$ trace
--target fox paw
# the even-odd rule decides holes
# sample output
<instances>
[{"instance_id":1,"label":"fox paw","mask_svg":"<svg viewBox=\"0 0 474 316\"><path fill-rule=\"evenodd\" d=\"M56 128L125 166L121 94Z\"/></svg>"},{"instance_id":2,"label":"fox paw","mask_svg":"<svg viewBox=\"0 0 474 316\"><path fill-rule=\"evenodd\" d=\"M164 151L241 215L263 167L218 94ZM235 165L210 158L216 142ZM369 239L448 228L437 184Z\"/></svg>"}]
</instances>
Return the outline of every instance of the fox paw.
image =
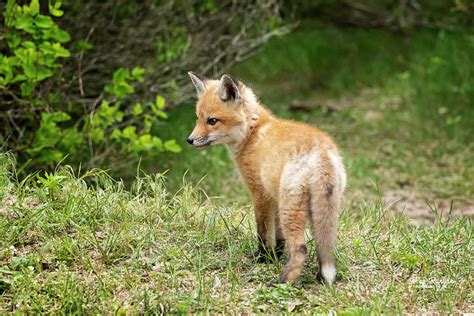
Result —
<instances>
[{"instance_id":1,"label":"fox paw","mask_svg":"<svg viewBox=\"0 0 474 316\"><path fill-rule=\"evenodd\" d=\"M284 279L280 276L277 280L269 281L271 282L267 283L267 287L272 288L277 287L275 286L285 284L287 283L285 279Z\"/></svg>"}]
</instances>

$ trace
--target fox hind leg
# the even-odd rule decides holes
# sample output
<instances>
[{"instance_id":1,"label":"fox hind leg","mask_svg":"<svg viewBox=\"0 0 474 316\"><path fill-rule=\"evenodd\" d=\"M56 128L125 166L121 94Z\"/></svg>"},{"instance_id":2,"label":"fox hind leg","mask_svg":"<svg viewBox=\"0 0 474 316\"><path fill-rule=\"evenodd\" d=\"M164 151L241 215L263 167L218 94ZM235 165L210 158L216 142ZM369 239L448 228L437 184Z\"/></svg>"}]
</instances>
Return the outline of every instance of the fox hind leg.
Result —
<instances>
[{"instance_id":1,"label":"fox hind leg","mask_svg":"<svg viewBox=\"0 0 474 316\"><path fill-rule=\"evenodd\" d=\"M293 282L298 278L302 271L307 253L307 249L304 232L306 220L307 201L307 195L303 192L296 192L293 190L282 190L280 197L280 203L279 214L282 232L287 244L289 258L284 270L279 279L279 283Z\"/></svg>"}]
</instances>

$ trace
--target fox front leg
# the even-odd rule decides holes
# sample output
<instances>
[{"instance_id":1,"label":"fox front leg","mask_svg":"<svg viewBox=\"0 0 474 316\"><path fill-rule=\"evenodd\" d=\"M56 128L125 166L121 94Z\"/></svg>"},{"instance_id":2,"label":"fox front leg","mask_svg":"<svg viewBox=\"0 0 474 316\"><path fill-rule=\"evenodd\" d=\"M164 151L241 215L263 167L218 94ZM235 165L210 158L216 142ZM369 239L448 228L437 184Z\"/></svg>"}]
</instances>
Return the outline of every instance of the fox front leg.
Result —
<instances>
[{"instance_id":1,"label":"fox front leg","mask_svg":"<svg viewBox=\"0 0 474 316\"><path fill-rule=\"evenodd\" d=\"M284 246L284 242L277 218L277 207L274 201L262 196L256 194L253 196L254 210L256 221L258 240L258 248L253 257L259 262L265 262L271 259L279 258L283 252Z\"/></svg>"}]
</instances>

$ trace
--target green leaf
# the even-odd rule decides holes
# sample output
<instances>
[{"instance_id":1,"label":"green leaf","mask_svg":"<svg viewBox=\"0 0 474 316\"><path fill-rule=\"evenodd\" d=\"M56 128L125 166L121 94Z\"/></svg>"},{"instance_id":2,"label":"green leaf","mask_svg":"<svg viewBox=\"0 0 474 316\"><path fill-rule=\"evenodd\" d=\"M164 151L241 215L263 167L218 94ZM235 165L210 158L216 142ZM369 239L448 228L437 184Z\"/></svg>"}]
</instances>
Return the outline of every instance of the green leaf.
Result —
<instances>
[{"instance_id":1,"label":"green leaf","mask_svg":"<svg viewBox=\"0 0 474 316\"><path fill-rule=\"evenodd\" d=\"M24 30L31 26L33 24L33 20L31 16L24 14L20 14L22 15L18 15L15 20L15 28L19 29L20 30Z\"/></svg>"},{"instance_id":2,"label":"green leaf","mask_svg":"<svg viewBox=\"0 0 474 316\"><path fill-rule=\"evenodd\" d=\"M133 79L137 81L142 82L144 81L144 77L143 77L145 72L144 68L138 67L134 67L132 71L132 75Z\"/></svg>"},{"instance_id":3,"label":"green leaf","mask_svg":"<svg viewBox=\"0 0 474 316\"><path fill-rule=\"evenodd\" d=\"M31 41L24 41L22 44L22 46L26 47L24 48L36 49L35 43L34 43Z\"/></svg>"},{"instance_id":4,"label":"green leaf","mask_svg":"<svg viewBox=\"0 0 474 316\"><path fill-rule=\"evenodd\" d=\"M46 41L42 43L41 42L40 48L41 52L49 54L55 54L55 50L50 42Z\"/></svg>"},{"instance_id":5,"label":"green leaf","mask_svg":"<svg viewBox=\"0 0 474 316\"><path fill-rule=\"evenodd\" d=\"M45 112L41 113L41 124L37 131L36 131L32 149L27 152L30 154L34 154L39 153L46 147L51 147L55 146L57 142L61 139L61 133L60 129L57 125L57 122L66 120L67 117L69 117L66 113L58 112L50 114Z\"/></svg>"},{"instance_id":6,"label":"green leaf","mask_svg":"<svg viewBox=\"0 0 474 316\"><path fill-rule=\"evenodd\" d=\"M119 140L122 135L122 131L119 129L114 129L111 135L110 134L110 139L115 140Z\"/></svg>"},{"instance_id":7,"label":"green leaf","mask_svg":"<svg viewBox=\"0 0 474 316\"><path fill-rule=\"evenodd\" d=\"M67 121L71 119L70 115L66 113L61 111L58 111L50 114L48 113L42 113L42 120L54 122L63 122Z\"/></svg>"},{"instance_id":8,"label":"green leaf","mask_svg":"<svg viewBox=\"0 0 474 316\"><path fill-rule=\"evenodd\" d=\"M36 68L34 64L30 62L26 63L25 62L22 66L23 71L26 76L30 79L36 79L36 75L37 73Z\"/></svg>"},{"instance_id":9,"label":"green leaf","mask_svg":"<svg viewBox=\"0 0 474 316\"><path fill-rule=\"evenodd\" d=\"M154 136L152 138L153 143L153 147L158 151L163 151L163 142L158 137Z\"/></svg>"},{"instance_id":10,"label":"green leaf","mask_svg":"<svg viewBox=\"0 0 474 316\"><path fill-rule=\"evenodd\" d=\"M4 10L3 14L5 18L5 26L10 27L12 27L14 24L15 16L15 12L18 6L15 0L7 0L6 5L4 8Z\"/></svg>"},{"instance_id":11,"label":"green leaf","mask_svg":"<svg viewBox=\"0 0 474 316\"><path fill-rule=\"evenodd\" d=\"M115 84L119 84L125 82L125 80L129 78L129 70L124 68L120 68L114 72L113 77L113 83Z\"/></svg>"},{"instance_id":12,"label":"green leaf","mask_svg":"<svg viewBox=\"0 0 474 316\"><path fill-rule=\"evenodd\" d=\"M34 20L36 25L41 28L47 29L52 27L55 25L51 17L49 16L42 15L40 14Z\"/></svg>"},{"instance_id":13,"label":"green leaf","mask_svg":"<svg viewBox=\"0 0 474 316\"><path fill-rule=\"evenodd\" d=\"M12 83L23 81L27 79L27 77L25 75L21 74L20 74L16 76L15 77L12 81Z\"/></svg>"},{"instance_id":14,"label":"green leaf","mask_svg":"<svg viewBox=\"0 0 474 316\"><path fill-rule=\"evenodd\" d=\"M102 128L94 128L88 133L89 135L89 136L94 143L98 143L104 140L105 136L104 131Z\"/></svg>"},{"instance_id":15,"label":"green leaf","mask_svg":"<svg viewBox=\"0 0 474 316\"><path fill-rule=\"evenodd\" d=\"M75 128L68 128L63 131L63 134L62 139L59 145L64 150L69 153L75 153L79 147L84 141L82 134Z\"/></svg>"},{"instance_id":16,"label":"green leaf","mask_svg":"<svg viewBox=\"0 0 474 316\"><path fill-rule=\"evenodd\" d=\"M115 93L115 90L113 86L114 85L108 84L104 86L104 91L112 95L116 94Z\"/></svg>"},{"instance_id":17,"label":"green leaf","mask_svg":"<svg viewBox=\"0 0 474 316\"><path fill-rule=\"evenodd\" d=\"M103 100L97 112L92 116L91 124L94 126L105 128L111 125L116 121L120 122L123 118L123 112L120 111L120 102L116 102L114 106L110 106L106 100Z\"/></svg>"},{"instance_id":18,"label":"green leaf","mask_svg":"<svg viewBox=\"0 0 474 316\"><path fill-rule=\"evenodd\" d=\"M134 145L136 145L135 148L139 150L147 151L151 150L154 146L154 144L152 138L150 134L145 134L140 136ZM134 147L133 145L132 148Z\"/></svg>"},{"instance_id":19,"label":"green leaf","mask_svg":"<svg viewBox=\"0 0 474 316\"><path fill-rule=\"evenodd\" d=\"M47 164L51 164L55 163L59 161L64 157L63 153L56 149L52 149L48 148L41 151L41 155L38 160Z\"/></svg>"},{"instance_id":20,"label":"green leaf","mask_svg":"<svg viewBox=\"0 0 474 316\"><path fill-rule=\"evenodd\" d=\"M62 45L58 43L54 43L52 46L55 51L55 56L58 57L70 57L70 54L68 50L61 46Z\"/></svg>"},{"instance_id":21,"label":"green leaf","mask_svg":"<svg viewBox=\"0 0 474 316\"><path fill-rule=\"evenodd\" d=\"M37 80L39 80L40 81L50 77L53 76L53 72L48 68L44 67L40 67L38 70L37 75Z\"/></svg>"},{"instance_id":22,"label":"green leaf","mask_svg":"<svg viewBox=\"0 0 474 316\"><path fill-rule=\"evenodd\" d=\"M114 116L114 118L117 122L121 122L123 119L124 115L122 111L117 111Z\"/></svg>"},{"instance_id":23,"label":"green leaf","mask_svg":"<svg viewBox=\"0 0 474 316\"><path fill-rule=\"evenodd\" d=\"M143 113L143 109L141 104L140 103L136 103L133 107L132 111L132 115L136 117Z\"/></svg>"},{"instance_id":24,"label":"green leaf","mask_svg":"<svg viewBox=\"0 0 474 316\"><path fill-rule=\"evenodd\" d=\"M29 7L30 11L30 14L33 15L33 16L38 14L40 8L38 0L32 0Z\"/></svg>"},{"instance_id":25,"label":"green leaf","mask_svg":"<svg viewBox=\"0 0 474 316\"><path fill-rule=\"evenodd\" d=\"M167 113L163 112L165 111L157 110L159 111L155 111L155 114L159 117L164 118L162 119L167 119L168 117Z\"/></svg>"},{"instance_id":26,"label":"green leaf","mask_svg":"<svg viewBox=\"0 0 474 316\"><path fill-rule=\"evenodd\" d=\"M167 114L163 111L162 110L165 106L165 99L161 96L157 95L155 103L154 103L151 104L151 108L154 114L160 117L165 119L167 118Z\"/></svg>"},{"instance_id":27,"label":"green leaf","mask_svg":"<svg viewBox=\"0 0 474 316\"><path fill-rule=\"evenodd\" d=\"M113 77L112 84L106 85L104 90L112 95L119 96L117 97L122 98L129 94L133 93L134 89L127 81L130 77L130 73L128 69L121 68L114 72Z\"/></svg>"},{"instance_id":28,"label":"green leaf","mask_svg":"<svg viewBox=\"0 0 474 316\"><path fill-rule=\"evenodd\" d=\"M164 143L164 145L165 149L173 153L177 153L181 152L182 149L181 148L176 142L176 140L169 140Z\"/></svg>"},{"instance_id":29,"label":"green leaf","mask_svg":"<svg viewBox=\"0 0 474 316\"><path fill-rule=\"evenodd\" d=\"M50 31L49 37L50 37L61 43L65 43L70 41L71 39L70 34L65 31L61 29L57 26L54 26Z\"/></svg>"},{"instance_id":30,"label":"green leaf","mask_svg":"<svg viewBox=\"0 0 474 316\"><path fill-rule=\"evenodd\" d=\"M158 95L156 98L156 105L158 109L162 110L164 108L166 103L165 100L162 96Z\"/></svg>"},{"instance_id":31,"label":"green leaf","mask_svg":"<svg viewBox=\"0 0 474 316\"><path fill-rule=\"evenodd\" d=\"M90 50L94 48L94 45L82 39L81 39L77 41L75 45L75 50L78 52Z\"/></svg>"},{"instance_id":32,"label":"green leaf","mask_svg":"<svg viewBox=\"0 0 474 316\"><path fill-rule=\"evenodd\" d=\"M21 91L21 93L23 97L30 96L33 91L35 87L35 82L33 81L25 81L20 85Z\"/></svg>"},{"instance_id":33,"label":"green leaf","mask_svg":"<svg viewBox=\"0 0 474 316\"><path fill-rule=\"evenodd\" d=\"M151 129L152 125L153 122L157 120L152 116L149 114L145 114L144 117L144 122L143 120L144 127L144 131L147 133L149 133Z\"/></svg>"},{"instance_id":34,"label":"green leaf","mask_svg":"<svg viewBox=\"0 0 474 316\"><path fill-rule=\"evenodd\" d=\"M63 11L59 9L61 5L61 1L57 1L53 6L51 3L51 1L49 1L48 4L49 13L54 16L57 17L59 17L63 15L64 13Z\"/></svg>"},{"instance_id":35,"label":"green leaf","mask_svg":"<svg viewBox=\"0 0 474 316\"><path fill-rule=\"evenodd\" d=\"M136 131L136 127L134 126L127 126L122 132L123 137L124 137L131 140L135 140L137 137Z\"/></svg>"},{"instance_id":36,"label":"green leaf","mask_svg":"<svg viewBox=\"0 0 474 316\"><path fill-rule=\"evenodd\" d=\"M5 35L7 36L6 37L8 45L12 50L16 48L20 44L22 40L20 36L18 34L14 33L9 33Z\"/></svg>"},{"instance_id":37,"label":"green leaf","mask_svg":"<svg viewBox=\"0 0 474 316\"><path fill-rule=\"evenodd\" d=\"M124 82L117 86L115 91L119 97L124 97L128 94L130 94L134 92L134 88L129 84L126 82Z\"/></svg>"}]
</instances>

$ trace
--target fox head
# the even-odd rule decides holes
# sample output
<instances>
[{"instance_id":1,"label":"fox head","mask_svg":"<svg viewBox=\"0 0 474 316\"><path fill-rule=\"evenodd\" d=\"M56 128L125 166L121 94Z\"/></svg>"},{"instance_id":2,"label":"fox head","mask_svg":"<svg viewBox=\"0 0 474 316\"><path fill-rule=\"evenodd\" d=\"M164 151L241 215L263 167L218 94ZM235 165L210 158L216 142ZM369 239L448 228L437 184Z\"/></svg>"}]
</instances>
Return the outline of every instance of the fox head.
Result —
<instances>
[{"instance_id":1,"label":"fox head","mask_svg":"<svg viewBox=\"0 0 474 316\"><path fill-rule=\"evenodd\" d=\"M187 140L187 142L197 148L202 148L216 144L225 144L231 147L237 147L245 139L259 117L251 110L252 104L256 104L256 100L251 90L242 83L234 80L228 75L223 75L220 80L207 79L192 72L188 72L189 76L197 91L198 99L196 106L196 125Z\"/></svg>"}]
</instances>

